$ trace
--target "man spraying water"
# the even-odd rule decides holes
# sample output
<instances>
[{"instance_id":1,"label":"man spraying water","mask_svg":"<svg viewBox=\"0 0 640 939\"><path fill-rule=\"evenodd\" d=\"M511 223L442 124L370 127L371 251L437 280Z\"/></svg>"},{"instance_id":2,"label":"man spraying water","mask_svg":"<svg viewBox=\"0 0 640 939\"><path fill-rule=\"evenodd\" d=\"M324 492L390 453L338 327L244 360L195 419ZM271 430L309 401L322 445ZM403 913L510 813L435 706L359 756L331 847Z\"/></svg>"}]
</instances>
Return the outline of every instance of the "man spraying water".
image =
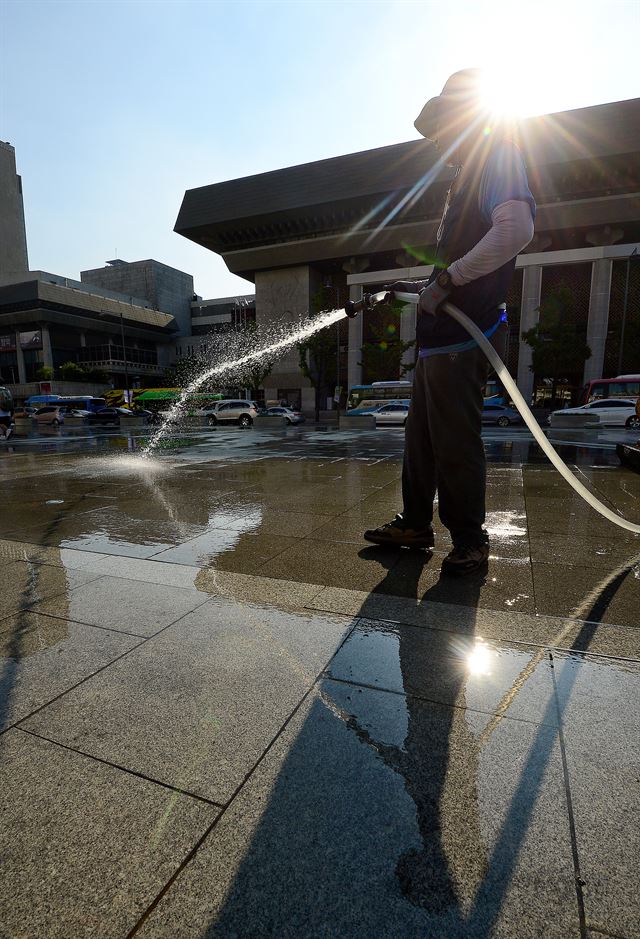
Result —
<instances>
[{"instance_id":1,"label":"man spraying water","mask_svg":"<svg viewBox=\"0 0 640 939\"><path fill-rule=\"evenodd\" d=\"M500 354L504 351L507 329L504 300L515 269L515 257L533 239L535 208L520 150L504 133L490 127L490 117L480 98L480 70L463 70L449 77L440 95L428 101L414 124L422 135L436 143L442 160L458 169L448 194L438 232L435 270L427 282L393 285L398 291L420 292L417 325L418 360L416 364L412 401L407 422L402 479L403 511L392 521L363 534L373 544L430 549L434 545L433 502L437 491L440 517L451 534L453 548L442 563L442 574L457 576L473 574L486 569L490 544L485 527L486 458L481 437L481 419L487 368L485 355L460 324L438 310L446 300L456 305L476 323Z\"/></svg>"}]
</instances>

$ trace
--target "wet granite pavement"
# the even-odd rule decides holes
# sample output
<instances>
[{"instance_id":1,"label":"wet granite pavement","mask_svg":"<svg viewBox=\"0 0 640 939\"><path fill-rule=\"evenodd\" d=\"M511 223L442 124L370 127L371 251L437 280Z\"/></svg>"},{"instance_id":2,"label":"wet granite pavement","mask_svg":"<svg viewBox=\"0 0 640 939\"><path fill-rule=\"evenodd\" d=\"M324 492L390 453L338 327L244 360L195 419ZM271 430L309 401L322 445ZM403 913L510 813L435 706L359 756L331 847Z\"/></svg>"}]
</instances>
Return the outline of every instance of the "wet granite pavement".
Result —
<instances>
[{"instance_id":1,"label":"wet granite pavement","mask_svg":"<svg viewBox=\"0 0 640 939\"><path fill-rule=\"evenodd\" d=\"M150 464L137 457L135 438L113 436L105 450L26 448L1 456L0 555L5 576L0 602L0 934L1 938L302 936L503 937L640 937L637 879L640 837L640 539L604 522L581 502L520 432L487 434L490 567L486 577L459 582L440 579L439 567L450 541L437 519L434 553L379 550L362 542L362 529L389 520L399 508L401 435L309 430L293 433L227 432L180 439ZM598 497L632 520L640 521L640 477L618 467L609 447L581 445L563 450Z\"/></svg>"}]
</instances>

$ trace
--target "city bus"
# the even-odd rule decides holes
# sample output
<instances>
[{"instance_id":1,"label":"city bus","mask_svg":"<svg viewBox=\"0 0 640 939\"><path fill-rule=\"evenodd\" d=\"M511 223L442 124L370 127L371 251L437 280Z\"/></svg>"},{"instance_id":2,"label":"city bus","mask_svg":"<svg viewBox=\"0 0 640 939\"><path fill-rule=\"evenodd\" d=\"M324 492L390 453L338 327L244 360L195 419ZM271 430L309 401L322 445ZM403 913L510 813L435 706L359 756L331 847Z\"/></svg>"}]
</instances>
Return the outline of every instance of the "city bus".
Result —
<instances>
[{"instance_id":1,"label":"city bus","mask_svg":"<svg viewBox=\"0 0 640 939\"><path fill-rule=\"evenodd\" d=\"M412 382L404 380L396 381L383 381L365 385L355 385L350 388L347 404L347 415L365 414L390 401L410 403L412 392ZM497 379L487 381L484 392L485 400L495 404L505 404L504 389Z\"/></svg>"},{"instance_id":2,"label":"city bus","mask_svg":"<svg viewBox=\"0 0 640 939\"><path fill-rule=\"evenodd\" d=\"M26 399L25 404L29 406L38 407L42 407L48 405L53 405L65 408L83 410L94 412L106 407L106 399L103 397L87 396L83 395L75 396L64 396L48 394L46 395L33 395Z\"/></svg>"},{"instance_id":3,"label":"city bus","mask_svg":"<svg viewBox=\"0 0 640 939\"><path fill-rule=\"evenodd\" d=\"M640 374L629 374L607 379L593 379L583 387L578 404L585 404L598 399L611 397L622 398L640 398Z\"/></svg>"},{"instance_id":4,"label":"city bus","mask_svg":"<svg viewBox=\"0 0 640 939\"><path fill-rule=\"evenodd\" d=\"M412 382L404 380L395 381L381 381L366 385L358 385L352 386L349 392L347 403L347 415L366 414L391 401L398 402L410 402L412 390Z\"/></svg>"}]
</instances>

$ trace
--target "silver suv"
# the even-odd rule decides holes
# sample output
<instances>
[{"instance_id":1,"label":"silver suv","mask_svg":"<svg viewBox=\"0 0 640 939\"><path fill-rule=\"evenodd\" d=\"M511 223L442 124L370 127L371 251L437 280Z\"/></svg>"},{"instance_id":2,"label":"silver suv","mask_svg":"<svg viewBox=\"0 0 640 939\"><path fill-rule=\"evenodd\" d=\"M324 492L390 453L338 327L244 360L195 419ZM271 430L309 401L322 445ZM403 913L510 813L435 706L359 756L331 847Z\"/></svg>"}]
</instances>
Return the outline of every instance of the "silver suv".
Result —
<instances>
[{"instance_id":1,"label":"silver suv","mask_svg":"<svg viewBox=\"0 0 640 939\"><path fill-rule=\"evenodd\" d=\"M216 402L212 407L206 410L207 416L207 422L209 426L215 426L219 424L232 423L236 423L245 428L249 427L253 424L254 420L257 415L257 410L254 402L245 400L235 399L229 399Z\"/></svg>"}]
</instances>

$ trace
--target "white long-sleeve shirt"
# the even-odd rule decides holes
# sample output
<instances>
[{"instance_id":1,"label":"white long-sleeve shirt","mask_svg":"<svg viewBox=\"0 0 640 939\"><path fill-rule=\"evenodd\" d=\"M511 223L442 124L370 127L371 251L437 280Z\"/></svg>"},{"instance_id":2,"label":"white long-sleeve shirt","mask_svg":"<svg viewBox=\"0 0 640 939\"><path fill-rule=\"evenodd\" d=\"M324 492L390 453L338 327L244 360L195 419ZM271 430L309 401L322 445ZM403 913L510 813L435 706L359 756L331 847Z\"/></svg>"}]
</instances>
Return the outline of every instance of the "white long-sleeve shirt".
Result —
<instances>
[{"instance_id":1,"label":"white long-sleeve shirt","mask_svg":"<svg viewBox=\"0 0 640 939\"><path fill-rule=\"evenodd\" d=\"M531 208L527 201L511 200L496 206L491 215L492 227L482 239L466 254L452 263L448 269L454 286L460 286L494 271L519 254L532 240L534 232L534 225Z\"/></svg>"}]
</instances>

